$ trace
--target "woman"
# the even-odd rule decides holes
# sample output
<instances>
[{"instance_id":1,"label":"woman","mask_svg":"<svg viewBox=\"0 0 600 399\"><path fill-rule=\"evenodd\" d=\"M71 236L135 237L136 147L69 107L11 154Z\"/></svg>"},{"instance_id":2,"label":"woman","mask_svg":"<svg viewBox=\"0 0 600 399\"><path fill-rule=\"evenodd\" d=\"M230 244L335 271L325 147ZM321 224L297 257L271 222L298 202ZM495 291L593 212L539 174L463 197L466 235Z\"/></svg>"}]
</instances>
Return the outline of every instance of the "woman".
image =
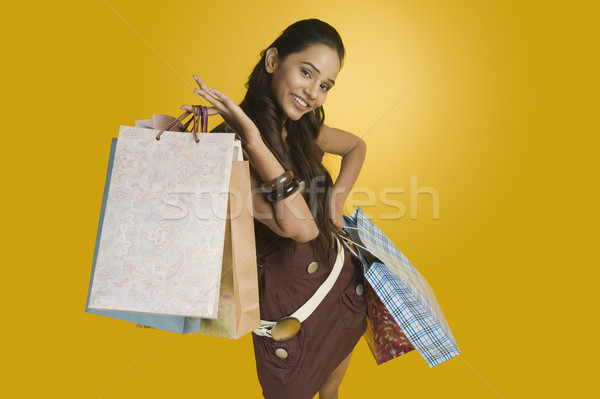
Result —
<instances>
[{"instance_id":1,"label":"woman","mask_svg":"<svg viewBox=\"0 0 600 399\"><path fill-rule=\"evenodd\" d=\"M288 27L271 45L261 52L261 59L249 77L246 96L239 107L218 90L210 88L198 77L194 76L199 86L195 91L213 105L209 110L209 115L220 114L226 121L212 131L233 131L241 138L245 156L250 161L258 261L259 290L261 320L278 321L291 315L304 305L331 274L333 284L311 310L295 335L274 339L276 332L255 331L253 338L258 376L266 398L311 398L318 393L321 399L337 398L337 392L349 363L352 350L366 329L366 309L360 269L354 264L350 253L337 239L338 232L343 227L342 206L357 178L366 154L366 144L353 134L324 125L323 104L335 81L342 64L345 52L341 38L335 29L322 21L311 19L297 22ZM335 184L321 162L324 151L342 156L341 170ZM302 194L297 180L303 180L306 188ZM191 112L192 107L184 104L183 108Z\"/></svg>"}]
</instances>

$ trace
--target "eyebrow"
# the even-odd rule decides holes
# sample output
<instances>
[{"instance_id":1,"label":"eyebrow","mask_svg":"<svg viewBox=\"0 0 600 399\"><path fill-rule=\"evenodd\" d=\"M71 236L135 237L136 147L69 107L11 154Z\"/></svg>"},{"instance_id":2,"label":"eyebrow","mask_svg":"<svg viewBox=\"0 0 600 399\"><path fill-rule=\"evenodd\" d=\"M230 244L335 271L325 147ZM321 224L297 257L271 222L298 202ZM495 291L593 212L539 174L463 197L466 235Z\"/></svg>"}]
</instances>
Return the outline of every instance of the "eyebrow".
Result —
<instances>
[{"instance_id":1,"label":"eyebrow","mask_svg":"<svg viewBox=\"0 0 600 399\"><path fill-rule=\"evenodd\" d=\"M316 72L320 74L321 73L319 69L315 67L312 63L308 62L301 62L302 64L306 64L312 67ZM331 79L327 78L332 84L333 85L335 85L335 81Z\"/></svg>"}]
</instances>

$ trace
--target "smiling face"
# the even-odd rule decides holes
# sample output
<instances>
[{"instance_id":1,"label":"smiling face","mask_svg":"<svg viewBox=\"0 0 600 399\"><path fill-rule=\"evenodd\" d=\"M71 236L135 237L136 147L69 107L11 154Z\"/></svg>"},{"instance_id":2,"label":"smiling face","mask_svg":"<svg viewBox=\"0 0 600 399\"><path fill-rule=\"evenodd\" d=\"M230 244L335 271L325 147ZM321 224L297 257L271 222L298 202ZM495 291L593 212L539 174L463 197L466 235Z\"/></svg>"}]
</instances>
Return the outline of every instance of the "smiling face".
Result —
<instances>
[{"instance_id":1,"label":"smiling face","mask_svg":"<svg viewBox=\"0 0 600 399\"><path fill-rule=\"evenodd\" d=\"M335 49L323 44L315 44L298 53L289 54L282 63L279 59L275 48L267 49L265 64L267 72L273 75L271 87L272 94L283 115L283 119L289 118L295 121L307 113L321 106L325 101L328 92L333 86L340 68L340 62L338 54Z\"/></svg>"}]
</instances>

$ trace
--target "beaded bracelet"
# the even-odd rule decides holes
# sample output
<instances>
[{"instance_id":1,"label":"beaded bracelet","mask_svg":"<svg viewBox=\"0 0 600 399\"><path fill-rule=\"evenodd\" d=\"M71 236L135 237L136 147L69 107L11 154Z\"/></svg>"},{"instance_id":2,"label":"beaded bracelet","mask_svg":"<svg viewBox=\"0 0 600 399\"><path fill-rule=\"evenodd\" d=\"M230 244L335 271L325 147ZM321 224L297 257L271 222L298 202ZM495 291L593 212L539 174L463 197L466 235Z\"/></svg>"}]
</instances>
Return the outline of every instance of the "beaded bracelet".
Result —
<instances>
[{"instance_id":1,"label":"beaded bracelet","mask_svg":"<svg viewBox=\"0 0 600 399\"><path fill-rule=\"evenodd\" d=\"M264 183L260 187L260 189L263 193L268 194L276 190L280 190L283 187L287 186L292 180L294 176L292 170L286 170L284 173L276 178Z\"/></svg>"},{"instance_id":2,"label":"beaded bracelet","mask_svg":"<svg viewBox=\"0 0 600 399\"><path fill-rule=\"evenodd\" d=\"M267 201L272 203L277 202L286 198L290 196L299 189L300 185L299 181L296 179L292 179L285 187L274 190L270 192L265 194Z\"/></svg>"}]
</instances>

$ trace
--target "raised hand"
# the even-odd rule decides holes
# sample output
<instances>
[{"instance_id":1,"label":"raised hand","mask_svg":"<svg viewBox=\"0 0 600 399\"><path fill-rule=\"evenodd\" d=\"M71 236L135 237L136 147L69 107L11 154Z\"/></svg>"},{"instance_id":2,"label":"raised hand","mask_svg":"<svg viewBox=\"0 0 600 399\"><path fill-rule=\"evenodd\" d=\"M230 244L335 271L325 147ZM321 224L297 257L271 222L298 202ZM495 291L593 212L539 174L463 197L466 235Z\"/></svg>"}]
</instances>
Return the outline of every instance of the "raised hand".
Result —
<instances>
[{"instance_id":1,"label":"raised hand","mask_svg":"<svg viewBox=\"0 0 600 399\"><path fill-rule=\"evenodd\" d=\"M235 132L239 134L243 141L247 143L251 143L260 139L260 133L258 129L251 119L245 114L243 110L228 97L224 94L215 89L209 88L203 80L198 75L193 76L200 88L194 89L194 93L198 94L207 100L213 106L208 108L208 115L214 115L218 114L222 116L225 121ZM180 108L193 113L192 105L184 105Z\"/></svg>"}]
</instances>

